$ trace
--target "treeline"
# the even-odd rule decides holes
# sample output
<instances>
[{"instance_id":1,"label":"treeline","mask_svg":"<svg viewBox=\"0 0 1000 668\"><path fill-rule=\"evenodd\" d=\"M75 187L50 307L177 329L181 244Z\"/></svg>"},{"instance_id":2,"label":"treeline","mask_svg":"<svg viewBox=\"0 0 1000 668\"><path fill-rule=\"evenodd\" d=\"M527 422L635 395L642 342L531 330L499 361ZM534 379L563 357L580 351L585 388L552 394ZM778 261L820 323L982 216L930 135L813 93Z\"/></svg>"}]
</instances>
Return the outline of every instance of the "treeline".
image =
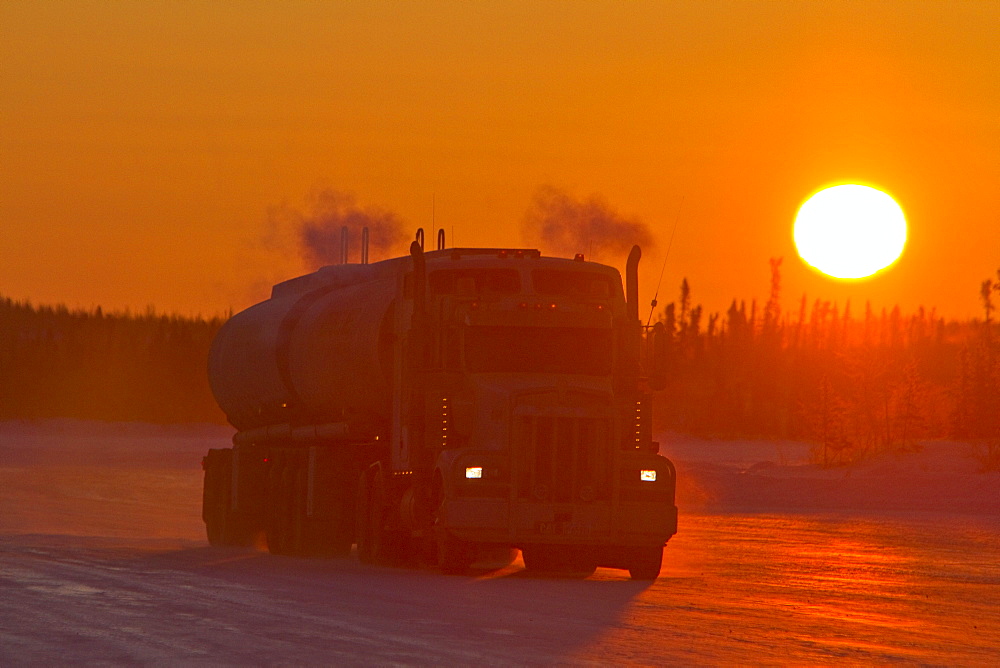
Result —
<instances>
[{"instance_id":1,"label":"treeline","mask_svg":"<svg viewBox=\"0 0 1000 668\"><path fill-rule=\"evenodd\" d=\"M1000 299L1000 281L985 280L980 288L985 318L964 322L947 321L930 309L904 315L899 308L877 310L803 298L793 313L781 311L780 260L771 260L772 290L766 303L734 301L725 313L704 314L685 279L678 298L656 314L668 372L667 388L655 394L657 427L710 437L811 440L819 444L821 461L828 464L851 463L883 450L905 450L924 438L954 438L991 444L989 452L1000 459L1000 329L995 321L994 299ZM206 363L209 345L224 319L185 318L147 313L113 313L36 306L0 298L0 420L58 417L159 422L226 421L207 388Z\"/></svg>"},{"instance_id":2,"label":"treeline","mask_svg":"<svg viewBox=\"0 0 1000 668\"><path fill-rule=\"evenodd\" d=\"M104 314L100 308L90 311L53 307L42 307L0 298L0 420L64 417L118 421L179 422L226 422L210 394L206 374L207 350L223 319L208 319L158 315L150 308L145 314L120 313Z\"/></svg>"},{"instance_id":3,"label":"treeline","mask_svg":"<svg viewBox=\"0 0 1000 668\"><path fill-rule=\"evenodd\" d=\"M947 437L1000 444L1000 332L993 320L993 298L1000 293L1000 281L984 281L981 293L986 318L967 322L948 321L923 307L908 316L896 308L876 312L867 304L856 314L852 305L802 298L796 313L782 313L780 259L771 259L771 297L761 306L734 301L726 313L704 316L701 306L694 306L688 281L682 282L679 300L661 310L658 320L664 332L668 387L656 397L659 427L711 437L745 437L810 440L820 444L818 459L830 465L862 460L877 452L910 449L918 439Z\"/></svg>"}]
</instances>

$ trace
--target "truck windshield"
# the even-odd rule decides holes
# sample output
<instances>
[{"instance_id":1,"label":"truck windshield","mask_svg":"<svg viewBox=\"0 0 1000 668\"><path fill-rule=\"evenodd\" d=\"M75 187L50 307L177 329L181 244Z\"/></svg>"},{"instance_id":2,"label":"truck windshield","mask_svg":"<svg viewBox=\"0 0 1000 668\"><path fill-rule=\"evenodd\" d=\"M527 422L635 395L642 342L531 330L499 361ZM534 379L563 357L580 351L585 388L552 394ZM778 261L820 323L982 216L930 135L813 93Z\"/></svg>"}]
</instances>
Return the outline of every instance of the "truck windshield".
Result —
<instances>
[{"instance_id":1,"label":"truck windshield","mask_svg":"<svg viewBox=\"0 0 1000 668\"><path fill-rule=\"evenodd\" d=\"M562 295L584 298L599 298L606 299L615 294L614 283L608 276L591 272L544 269L538 269L531 272L533 286L536 292L541 294Z\"/></svg>"},{"instance_id":2,"label":"truck windshield","mask_svg":"<svg viewBox=\"0 0 1000 668\"><path fill-rule=\"evenodd\" d=\"M432 294L455 294L459 292L459 287L464 283L470 291L476 294L493 293L517 293L521 290L519 273L515 270L511 269L486 268L440 269L428 274L428 283Z\"/></svg>"},{"instance_id":3,"label":"truck windshield","mask_svg":"<svg viewBox=\"0 0 1000 668\"><path fill-rule=\"evenodd\" d=\"M613 354L612 329L559 327L474 326L467 329L465 339L466 368L471 372L561 373L605 376L611 374Z\"/></svg>"}]
</instances>

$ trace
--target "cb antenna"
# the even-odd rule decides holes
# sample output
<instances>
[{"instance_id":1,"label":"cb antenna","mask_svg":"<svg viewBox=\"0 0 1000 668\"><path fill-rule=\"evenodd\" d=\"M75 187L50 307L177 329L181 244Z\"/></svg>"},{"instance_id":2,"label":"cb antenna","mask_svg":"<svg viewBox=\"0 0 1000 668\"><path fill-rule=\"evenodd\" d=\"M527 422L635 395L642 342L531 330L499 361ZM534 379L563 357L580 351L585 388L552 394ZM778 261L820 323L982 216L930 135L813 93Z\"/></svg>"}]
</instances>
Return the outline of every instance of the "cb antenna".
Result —
<instances>
[{"instance_id":1,"label":"cb antenna","mask_svg":"<svg viewBox=\"0 0 1000 668\"><path fill-rule=\"evenodd\" d=\"M655 293L651 303L651 310L645 326L649 327L653 313L658 302L657 298L666 264L672 245L673 240L675 235L684 198L683 197L678 208L670 238L661 269Z\"/></svg>"}]
</instances>

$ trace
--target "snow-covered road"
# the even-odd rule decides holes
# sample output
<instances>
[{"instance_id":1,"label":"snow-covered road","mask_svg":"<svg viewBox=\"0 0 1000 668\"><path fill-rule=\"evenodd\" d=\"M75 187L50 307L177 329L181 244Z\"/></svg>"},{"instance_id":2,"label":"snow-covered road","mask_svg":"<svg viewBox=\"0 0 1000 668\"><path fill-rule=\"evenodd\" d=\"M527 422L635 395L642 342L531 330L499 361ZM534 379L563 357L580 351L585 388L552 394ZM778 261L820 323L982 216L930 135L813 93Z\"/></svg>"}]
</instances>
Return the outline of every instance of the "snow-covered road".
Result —
<instances>
[{"instance_id":1,"label":"snow-covered road","mask_svg":"<svg viewBox=\"0 0 1000 668\"><path fill-rule=\"evenodd\" d=\"M459 577L429 571L369 567L351 559L323 561L276 557L255 549L211 549L201 537L198 457L218 436L209 429L169 432L128 425L111 434L72 425L52 435L19 425L0 429L0 665L109 664L334 664L459 665L502 664L888 664L997 665L1000 655L1000 517L990 513L956 514L784 509L753 513L741 508L682 511L680 532L668 545L660 578L652 584L630 581L623 571L601 569L587 580L530 578L517 562L506 570ZM713 490L724 478L713 468Z\"/></svg>"}]
</instances>

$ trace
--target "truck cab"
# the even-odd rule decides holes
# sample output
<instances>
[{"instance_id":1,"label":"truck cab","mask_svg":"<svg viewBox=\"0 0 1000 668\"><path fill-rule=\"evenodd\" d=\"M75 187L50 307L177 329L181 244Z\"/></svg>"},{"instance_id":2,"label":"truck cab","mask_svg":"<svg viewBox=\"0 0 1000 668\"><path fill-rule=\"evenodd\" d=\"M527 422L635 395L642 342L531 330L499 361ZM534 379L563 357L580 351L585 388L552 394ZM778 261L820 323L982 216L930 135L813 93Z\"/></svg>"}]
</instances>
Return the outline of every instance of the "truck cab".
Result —
<instances>
[{"instance_id":1,"label":"truck cab","mask_svg":"<svg viewBox=\"0 0 1000 668\"><path fill-rule=\"evenodd\" d=\"M408 337L400 336L401 383L396 384L400 406L415 406L419 414L398 413L398 455L393 461L393 473L421 470L430 472L428 507L443 568L457 572L469 566L484 546L520 548L528 568L591 571L598 566L628 568L637 576L656 577L664 543L676 532L675 469L651 441L651 403L640 373L638 320L631 320L620 276L616 269L582 259L544 258L536 250L458 249L426 253L425 277L407 277L426 286L403 292L424 300L409 332L422 341L420 359L407 365L403 347L413 346Z\"/></svg>"}]
</instances>

